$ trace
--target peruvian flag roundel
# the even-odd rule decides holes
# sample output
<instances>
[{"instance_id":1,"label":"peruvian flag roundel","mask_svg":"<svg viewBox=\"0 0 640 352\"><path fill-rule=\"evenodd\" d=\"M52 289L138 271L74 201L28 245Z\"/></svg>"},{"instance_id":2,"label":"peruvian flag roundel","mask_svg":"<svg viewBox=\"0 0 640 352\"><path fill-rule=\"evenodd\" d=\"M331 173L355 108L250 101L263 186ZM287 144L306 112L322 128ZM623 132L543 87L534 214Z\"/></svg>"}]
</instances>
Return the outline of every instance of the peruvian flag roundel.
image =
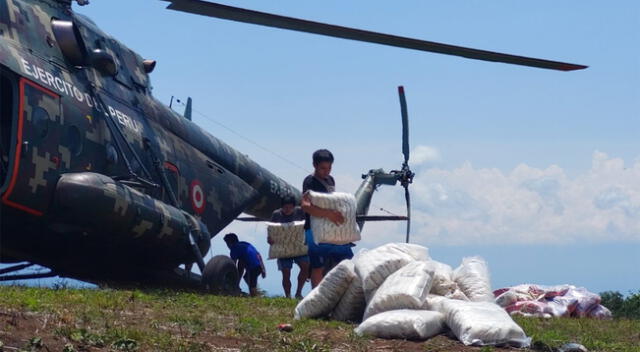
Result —
<instances>
[{"instance_id":1,"label":"peruvian flag roundel","mask_svg":"<svg viewBox=\"0 0 640 352\"><path fill-rule=\"evenodd\" d=\"M190 195L191 201L194 211L201 215L204 212L206 203L205 196L201 182L198 180L192 180L190 187Z\"/></svg>"}]
</instances>

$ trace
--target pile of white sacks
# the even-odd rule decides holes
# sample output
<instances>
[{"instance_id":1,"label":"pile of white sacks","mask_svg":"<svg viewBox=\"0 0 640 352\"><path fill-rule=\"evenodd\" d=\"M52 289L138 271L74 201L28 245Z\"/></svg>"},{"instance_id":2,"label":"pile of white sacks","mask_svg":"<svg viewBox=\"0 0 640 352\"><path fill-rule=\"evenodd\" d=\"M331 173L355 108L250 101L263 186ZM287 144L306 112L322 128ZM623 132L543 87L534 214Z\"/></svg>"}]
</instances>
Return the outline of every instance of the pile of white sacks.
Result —
<instances>
[{"instance_id":1,"label":"pile of white sacks","mask_svg":"<svg viewBox=\"0 0 640 352\"><path fill-rule=\"evenodd\" d=\"M504 309L494 303L494 296L491 289L488 269L485 261L478 257L465 258L460 266L454 270L448 265L431 259L427 248L418 245L393 243L370 250L362 250L351 260L344 260L328 273L319 285L314 289L296 306L295 319L325 317L345 321L362 322L354 331L360 335L364 334L384 338L413 339L424 340L450 329L457 338L466 345L511 345L517 347L529 347L530 340Z\"/></svg>"}]
</instances>

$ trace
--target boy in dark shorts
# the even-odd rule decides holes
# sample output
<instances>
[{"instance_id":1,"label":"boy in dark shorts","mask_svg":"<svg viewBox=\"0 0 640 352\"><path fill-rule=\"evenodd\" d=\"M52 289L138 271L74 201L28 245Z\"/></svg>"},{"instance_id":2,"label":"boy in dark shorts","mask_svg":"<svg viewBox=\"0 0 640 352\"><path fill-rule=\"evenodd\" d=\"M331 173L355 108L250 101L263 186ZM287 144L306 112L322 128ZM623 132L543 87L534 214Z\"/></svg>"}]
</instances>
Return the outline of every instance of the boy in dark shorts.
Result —
<instances>
[{"instance_id":1,"label":"boy in dark shorts","mask_svg":"<svg viewBox=\"0 0 640 352\"><path fill-rule=\"evenodd\" d=\"M252 296L257 296L257 284L258 276L261 275L264 279L266 276L266 271L261 256L254 246L247 242L243 241L239 241L237 235L233 233L229 233L224 236L224 240L230 250L230 258L235 261L238 269L239 277L243 277L249 288L250 294Z\"/></svg>"},{"instance_id":2,"label":"boy in dark shorts","mask_svg":"<svg viewBox=\"0 0 640 352\"><path fill-rule=\"evenodd\" d=\"M286 258L279 258L277 261L278 269L282 274L282 283L286 298L291 298L291 285L290 276L294 261L298 266L300 270L297 279L297 287L295 297L301 300L302 296L302 290L309 275L309 258L307 254L301 256ZM270 221L276 223L286 223L303 220L305 219L305 215L301 208L296 206L296 201L294 197L289 196L282 199L281 208L274 211ZM268 237L266 242L273 244L272 239Z\"/></svg>"},{"instance_id":3,"label":"boy in dark shorts","mask_svg":"<svg viewBox=\"0 0 640 352\"><path fill-rule=\"evenodd\" d=\"M309 253L311 269L311 279L312 287L316 287L322 279L326 270L344 259L351 259L353 256L352 248L353 244L338 245L323 243L316 244L313 239L313 235L310 226L310 215L317 217L324 217L338 225L344 223L344 216L337 210L324 209L311 204L310 200L306 192L310 190L323 193L331 193L335 191L335 180L330 175L334 158L332 153L325 149L321 149L314 152L313 157L314 174L307 176L303 183L303 196L301 206L306 213L305 234L306 242L309 248Z\"/></svg>"}]
</instances>

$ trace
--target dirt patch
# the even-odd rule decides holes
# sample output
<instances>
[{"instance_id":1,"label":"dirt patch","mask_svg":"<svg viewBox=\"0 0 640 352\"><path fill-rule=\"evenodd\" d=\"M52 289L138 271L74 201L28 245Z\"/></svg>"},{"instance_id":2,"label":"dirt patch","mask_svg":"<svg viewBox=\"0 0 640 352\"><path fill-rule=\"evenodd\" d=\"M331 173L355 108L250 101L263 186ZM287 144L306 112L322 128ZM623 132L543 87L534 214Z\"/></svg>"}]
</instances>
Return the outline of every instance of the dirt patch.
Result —
<instances>
[{"instance_id":1,"label":"dirt patch","mask_svg":"<svg viewBox=\"0 0 640 352\"><path fill-rule=\"evenodd\" d=\"M66 342L55 334L55 327L50 324L50 315L46 314L39 314L27 312L9 311L0 311L0 320L2 327L0 330L0 341L2 341L6 351L12 348L28 350L39 349L47 351L62 351Z\"/></svg>"},{"instance_id":2,"label":"dirt patch","mask_svg":"<svg viewBox=\"0 0 640 352\"><path fill-rule=\"evenodd\" d=\"M199 350L218 351L271 350L277 349L294 351L300 348L312 350L350 351L355 350L378 351L435 351L458 352L477 351L481 348L464 346L456 340L446 335L439 335L425 342L376 339L365 340L355 344L348 340L345 329L331 329L322 331L314 331L308 334L308 338L311 342L307 346L292 342L295 335L295 331L291 333L279 333L282 337L274 344L269 338L265 340L250 338L221 336L206 330L196 336L190 337L185 336L185 332L171 331L172 337L188 343L197 344ZM59 328L63 323L59 317L51 314L10 311L0 311L2 327L0 331L0 340L5 345L5 350L60 351L71 346L77 351L99 351L128 350L126 346L112 345L105 346L93 345L63 336ZM124 327L132 330L149 327L149 320L145 318L145 314L136 315L134 311L126 320ZM140 351L155 350L150 346L136 346L129 349ZM493 348L493 351L509 351L510 349Z\"/></svg>"},{"instance_id":3,"label":"dirt patch","mask_svg":"<svg viewBox=\"0 0 640 352\"><path fill-rule=\"evenodd\" d=\"M464 346L456 340L444 335L437 336L425 342L377 339L363 340L355 343L348 338L348 332L343 329L326 329L328 330L310 332L307 336L309 343L305 344L295 341L296 333L274 332L279 338L274 340L269 338L261 339L246 337L232 337L218 335L214 332L205 330L195 336L189 337L185 331L170 330L171 338L181 340L185 346L192 344L199 350L207 351L284 350L312 350L351 351L355 350L372 351L443 351L460 352L479 351L480 348ZM74 351L94 351L133 350L141 351L156 350L153 346L135 345L131 346L114 344L100 346L98 341L95 346L86 341L80 341L63 336L64 317L48 313L35 313L10 310L1 310L0 315L0 340L4 344L5 350L61 351L72 346ZM151 320L147 312L127 314L126 322L120 322L124 328L132 330L148 328ZM494 348L493 351L508 351L509 349Z\"/></svg>"}]
</instances>

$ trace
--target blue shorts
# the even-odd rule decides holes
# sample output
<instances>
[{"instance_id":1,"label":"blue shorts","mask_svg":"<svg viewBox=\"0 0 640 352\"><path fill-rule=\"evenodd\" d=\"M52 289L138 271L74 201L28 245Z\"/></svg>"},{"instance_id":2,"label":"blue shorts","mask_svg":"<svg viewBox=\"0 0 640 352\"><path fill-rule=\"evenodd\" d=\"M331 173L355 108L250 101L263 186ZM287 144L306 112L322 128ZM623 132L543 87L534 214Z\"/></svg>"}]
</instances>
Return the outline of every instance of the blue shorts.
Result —
<instances>
[{"instance_id":1,"label":"blue shorts","mask_svg":"<svg viewBox=\"0 0 640 352\"><path fill-rule=\"evenodd\" d=\"M349 259L353 258L353 252L352 250L353 244L338 245L325 243L317 244L313 241L313 235L311 230L307 229L305 232L305 237L306 243L309 249L309 256L311 268L321 268L330 263L336 264L345 259Z\"/></svg>"},{"instance_id":2,"label":"blue shorts","mask_svg":"<svg viewBox=\"0 0 640 352\"><path fill-rule=\"evenodd\" d=\"M306 262L307 264L310 260L308 255L302 255L304 256L300 256L288 258L281 258L277 259L277 262L278 270L281 271L284 269L292 269L294 260L296 264L300 265L301 262Z\"/></svg>"}]
</instances>

